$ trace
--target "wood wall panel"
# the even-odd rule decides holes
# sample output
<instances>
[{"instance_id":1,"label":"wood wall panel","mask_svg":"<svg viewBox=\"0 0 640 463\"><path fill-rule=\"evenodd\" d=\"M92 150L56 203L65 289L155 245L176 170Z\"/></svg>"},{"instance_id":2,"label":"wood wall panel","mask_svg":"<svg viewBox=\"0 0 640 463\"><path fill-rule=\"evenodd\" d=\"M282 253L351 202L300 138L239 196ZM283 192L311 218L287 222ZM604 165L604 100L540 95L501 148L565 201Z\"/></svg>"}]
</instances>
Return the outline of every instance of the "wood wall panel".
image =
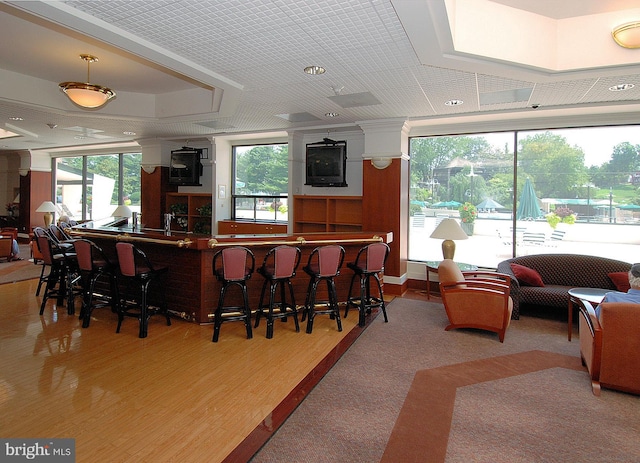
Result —
<instances>
[{"instance_id":1,"label":"wood wall panel","mask_svg":"<svg viewBox=\"0 0 640 463\"><path fill-rule=\"evenodd\" d=\"M141 169L141 205L142 221L147 228L162 228L163 224L163 214L166 209L166 193L171 192L177 192L179 188L175 185L169 185L169 168L164 166L159 166L150 174Z\"/></svg>"}]
</instances>

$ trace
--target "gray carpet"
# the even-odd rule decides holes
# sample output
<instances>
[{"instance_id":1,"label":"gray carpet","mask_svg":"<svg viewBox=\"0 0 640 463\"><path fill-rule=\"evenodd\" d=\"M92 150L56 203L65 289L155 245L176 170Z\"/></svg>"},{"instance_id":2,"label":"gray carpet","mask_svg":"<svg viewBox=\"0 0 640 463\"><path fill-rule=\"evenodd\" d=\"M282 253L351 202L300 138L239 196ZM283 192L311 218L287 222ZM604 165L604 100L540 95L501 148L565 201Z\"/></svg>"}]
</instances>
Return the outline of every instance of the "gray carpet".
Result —
<instances>
[{"instance_id":1,"label":"gray carpet","mask_svg":"<svg viewBox=\"0 0 640 463\"><path fill-rule=\"evenodd\" d=\"M566 322L525 316L512 322L502 345L495 334L473 330L444 331L447 321L442 304L397 298L388 306L389 324L379 316L315 388L264 447L252 458L251 463L288 462L355 462L359 463L380 461L390 438L406 397L417 371L511 354L539 350L571 356L579 363L579 347L576 336L573 342L566 341ZM527 461L531 462L564 461L598 462L605 461L640 461L640 446L635 438L629 447L621 448L618 440L629 441L629 435L640 436L640 397L604 390L600 398L593 397L587 372L559 368L468 386L456 399L451 431L444 429L445 438L449 436L446 461ZM617 440L587 438L593 433L616 422L617 428L627 429ZM500 449L505 445L513 447L513 452L502 454ZM581 448L579 459L567 458L575 452ZM512 391L505 402L500 401L505 391ZM585 422L593 423L585 434ZM524 403L518 403L514 398L525 397ZM482 443L482 453L473 452ZM616 460L609 459L608 455L616 455ZM624 409L632 413L621 414Z\"/></svg>"}]
</instances>

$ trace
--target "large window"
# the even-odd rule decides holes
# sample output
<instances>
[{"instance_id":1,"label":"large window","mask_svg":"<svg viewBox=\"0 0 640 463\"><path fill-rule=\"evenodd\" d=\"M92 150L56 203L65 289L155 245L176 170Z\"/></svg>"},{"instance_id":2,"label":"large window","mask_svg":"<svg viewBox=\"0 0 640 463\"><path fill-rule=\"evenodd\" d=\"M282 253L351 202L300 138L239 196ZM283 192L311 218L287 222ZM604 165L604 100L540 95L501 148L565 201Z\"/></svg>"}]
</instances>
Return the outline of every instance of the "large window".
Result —
<instances>
[{"instance_id":1,"label":"large window","mask_svg":"<svg viewBox=\"0 0 640 463\"><path fill-rule=\"evenodd\" d=\"M115 154L56 158L54 169L56 189L56 202L61 214L67 215L76 220L95 220L110 217L115 208L120 204L124 204L130 207L132 211L140 212L140 196L141 192L140 171L141 153Z\"/></svg>"},{"instance_id":2,"label":"large window","mask_svg":"<svg viewBox=\"0 0 640 463\"><path fill-rule=\"evenodd\" d=\"M637 246L640 240L640 128L636 126L622 126L552 130L488 133L459 136L425 137L413 138L410 143L411 165L409 259L419 261L438 261L442 259L440 241L429 236L443 217L452 217L459 221L469 236L467 240L456 241L455 261L494 268L500 261L514 256L543 253L568 253L597 255L630 262L638 261Z\"/></svg>"},{"instance_id":3,"label":"large window","mask_svg":"<svg viewBox=\"0 0 640 463\"><path fill-rule=\"evenodd\" d=\"M232 193L233 209L232 219L277 222L288 222L288 146L284 144L271 145L233 146L233 176L235 180Z\"/></svg>"}]
</instances>

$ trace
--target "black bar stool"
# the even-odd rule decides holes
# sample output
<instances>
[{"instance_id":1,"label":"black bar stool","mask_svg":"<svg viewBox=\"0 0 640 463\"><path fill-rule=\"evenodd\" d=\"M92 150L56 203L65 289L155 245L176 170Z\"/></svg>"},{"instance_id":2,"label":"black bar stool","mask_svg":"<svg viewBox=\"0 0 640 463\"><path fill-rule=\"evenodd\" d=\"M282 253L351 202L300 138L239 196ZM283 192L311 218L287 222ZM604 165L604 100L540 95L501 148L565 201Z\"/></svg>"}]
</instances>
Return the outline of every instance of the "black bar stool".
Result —
<instances>
[{"instance_id":1,"label":"black bar stool","mask_svg":"<svg viewBox=\"0 0 640 463\"><path fill-rule=\"evenodd\" d=\"M41 277L40 284L45 283L45 287L39 314L43 314L46 303L49 298L56 297L58 305L62 305L66 292L65 278L64 274L65 260L65 256L60 253L55 253L51 241L47 235L36 236L36 242L39 250L42 256L43 264L43 270L45 265L50 269L45 279Z\"/></svg>"},{"instance_id":2,"label":"black bar stool","mask_svg":"<svg viewBox=\"0 0 640 463\"><path fill-rule=\"evenodd\" d=\"M148 292L150 284L157 281L168 272L168 267L162 266L154 266L143 251L130 243L118 242L116 246L120 274L128 284L138 285L139 293L139 300L130 301L127 297L128 290L118 302L118 322L116 333L120 332L121 325L125 316L137 318L139 322L139 338L147 338L148 330L148 321L151 316L157 314L165 314L167 326L172 324L167 310L163 284L158 284L161 294L161 307L150 309L148 305Z\"/></svg>"},{"instance_id":3,"label":"black bar stool","mask_svg":"<svg viewBox=\"0 0 640 463\"><path fill-rule=\"evenodd\" d=\"M212 269L213 273L221 284L218 305L214 314L214 330L212 342L218 341L221 324L228 321L244 321L248 340L252 338L251 313L249 305L246 281L250 278L254 271L255 265L255 256L247 247L235 246L220 250L213 256ZM242 305L226 306L224 304L228 289L235 286L242 292Z\"/></svg>"},{"instance_id":4,"label":"black bar stool","mask_svg":"<svg viewBox=\"0 0 640 463\"><path fill-rule=\"evenodd\" d=\"M113 312L117 312L117 299L116 266L110 261L101 248L91 241L84 239L76 239L73 244L77 257L77 261L81 278L81 285L83 292L83 301L79 319L83 320L82 327L87 328L90 323L92 313L95 308L99 308L107 306L111 306ZM96 282L103 277L108 278L110 291L109 294L95 294L95 288Z\"/></svg>"},{"instance_id":5,"label":"black bar stool","mask_svg":"<svg viewBox=\"0 0 640 463\"><path fill-rule=\"evenodd\" d=\"M344 259L345 250L342 246L336 245L329 245L315 248L310 255L307 265L302 268L311 277L308 287L306 300L302 318L303 322L308 315L306 333L312 333L314 319L317 314L329 314L331 318L335 318L337 323L338 331L342 331L342 325L339 312L335 282L334 278L338 276ZM321 281L325 281L327 285L328 301L316 301L317 286ZM325 306L325 309L320 308L321 304Z\"/></svg>"},{"instance_id":6,"label":"black bar stool","mask_svg":"<svg viewBox=\"0 0 640 463\"><path fill-rule=\"evenodd\" d=\"M380 307L384 316L385 322L388 322L382 286L380 281L379 274L383 272L386 260L390 251L389 246L383 242L379 242L370 244L361 248L357 255L355 262L347 263L347 267L351 269L354 273L351 279L348 298L344 316L346 318L351 305L359 310L359 326L363 327L365 324L365 316L371 313L372 309L376 307ZM356 278L358 277L360 290L358 296L352 296L353 285ZM373 279L377 287L378 297L371 295L371 279Z\"/></svg>"},{"instance_id":7,"label":"black bar stool","mask_svg":"<svg viewBox=\"0 0 640 463\"><path fill-rule=\"evenodd\" d=\"M271 249L265 256L262 265L257 270L264 278L254 328L259 327L260 317L264 314L267 321L266 337L270 340L273 336L274 320L278 318L285 321L289 315L293 315L296 332L299 332L299 326L297 310L291 278L295 277L301 254L300 248L283 245ZM265 305L264 300L267 288L269 286L269 301ZM287 302L285 286L289 289L290 302ZM280 290L280 298L276 301L276 293L279 286Z\"/></svg>"}]
</instances>

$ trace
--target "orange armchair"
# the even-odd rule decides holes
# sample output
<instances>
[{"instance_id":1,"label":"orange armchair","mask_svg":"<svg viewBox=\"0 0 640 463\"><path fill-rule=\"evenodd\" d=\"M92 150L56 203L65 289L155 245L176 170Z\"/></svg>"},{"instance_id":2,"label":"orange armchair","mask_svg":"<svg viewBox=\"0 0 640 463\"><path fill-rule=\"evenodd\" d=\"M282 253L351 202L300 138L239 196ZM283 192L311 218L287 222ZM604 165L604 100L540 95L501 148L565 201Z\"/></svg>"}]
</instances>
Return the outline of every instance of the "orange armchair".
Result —
<instances>
[{"instance_id":1,"label":"orange armchair","mask_svg":"<svg viewBox=\"0 0 640 463\"><path fill-rule=\"evenodd\" d=\"M513 304L510 295L510 276L494 272L470 271L462 272L456 264L450 259L445 259L440 264L438 268L440 291L447 315L450 324L444 330L463 328L474 328L498 333L500 342L504 342L505 333L510 323Z\"/></svg>"},{"instance_id":2,"label":"orange armchair","mask_svg":"<svg viewBox=\"0 0 640 463\"><path fill-rule=\"evenodd\" d=\"M7 261L11 260L12 254L12 249L13 241L12 237L8 236L0 236L0 259L7 259Z\"/></svg>"},{"instance_id":3,"label":"orange armchair","mask_svg":"<svg viewBox=\"0 0 640 463\"><path fill-rule=\"evenodd\" d=\"M621 303L617 302L601 303L600 318L596 316L593 306L588 301L580 301L579 331L580 337L580 350L583 363L587 368L591 378L593 395L600 396L600 386L635 394L640 394L640 305L632 303Z\"/></svg>"}]
</instances>

